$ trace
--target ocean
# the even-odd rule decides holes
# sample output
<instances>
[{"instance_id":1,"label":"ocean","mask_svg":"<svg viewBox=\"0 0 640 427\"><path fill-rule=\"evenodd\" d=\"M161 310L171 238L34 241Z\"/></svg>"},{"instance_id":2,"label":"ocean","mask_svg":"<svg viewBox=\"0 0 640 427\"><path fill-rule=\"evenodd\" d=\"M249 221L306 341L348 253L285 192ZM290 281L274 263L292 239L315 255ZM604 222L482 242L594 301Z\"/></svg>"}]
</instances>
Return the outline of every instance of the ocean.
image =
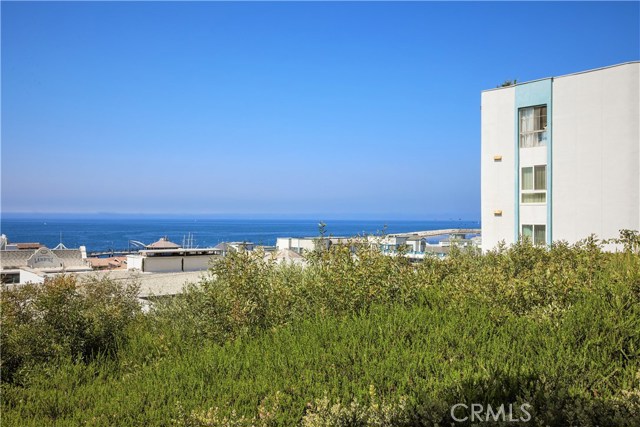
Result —
<instances>
[{"instance_id":1,"label":"ocean","mask_svg":"<svg viewBox=\"0 0 640 427\"><path fill-rule=\"evenodd\" d=\"M319 236L318 220L230 219L163 219L153 218L131 219L89 219L3 218L0 222L0 232L8 237L10 242L37 242L52 248L62 242L67 248L76 248L82 245L86 247L88 252L128 250L131 246L129 241L134 240L149 244L165 236L173 242L181 244L190 234L193 238L193 247L205 247L214 246L223 241L249 241L259 245L275 245L277 237L298 237ZM326 220L326 234L334 236L350 236L379 233L386 227L385 233L392 233L455 228L480 228L480 222L459 220L439 221L398 220L394 221L370 220Z\"/></svg>"}]
</instances>

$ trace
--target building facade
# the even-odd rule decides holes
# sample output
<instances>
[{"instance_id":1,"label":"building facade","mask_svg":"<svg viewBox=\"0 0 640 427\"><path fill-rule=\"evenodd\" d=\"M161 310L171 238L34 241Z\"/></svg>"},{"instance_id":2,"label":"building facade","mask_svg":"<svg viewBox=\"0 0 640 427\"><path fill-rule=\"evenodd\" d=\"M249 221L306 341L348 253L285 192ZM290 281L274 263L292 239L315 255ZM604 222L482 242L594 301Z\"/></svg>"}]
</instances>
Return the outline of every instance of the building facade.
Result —
<instances>
[{"instance_id":1,"label":"building facade","mask_svg":"<svg viewBox=\"0 0 640 427\"><path fill-rule=\"evenodd\" d=\"M483 91L481 97L481 197L482 247L484 251L492 249L501 241L511 245L524 235L537 244L548 244L554 241L564 240L573 243L594 234L603 239L618 237L620 229L640 230L640 62L636 61L558 77L544 79Z\"/></svg>"},{"instance_id":2,"label":"building facade","mask_svg":"<svg viewBox=\"0 0 640 427\"><path fill-rule=\"evenodd\" d=\"M3 284L43 283L45 278L59 274L74 273L90 271L91 267L87 260L86 249L83 245L76 249L68 249L61 243L52 250L39 243L10 243L6 235L0 235L0 279Z\"/></svg>"}]
</instances>

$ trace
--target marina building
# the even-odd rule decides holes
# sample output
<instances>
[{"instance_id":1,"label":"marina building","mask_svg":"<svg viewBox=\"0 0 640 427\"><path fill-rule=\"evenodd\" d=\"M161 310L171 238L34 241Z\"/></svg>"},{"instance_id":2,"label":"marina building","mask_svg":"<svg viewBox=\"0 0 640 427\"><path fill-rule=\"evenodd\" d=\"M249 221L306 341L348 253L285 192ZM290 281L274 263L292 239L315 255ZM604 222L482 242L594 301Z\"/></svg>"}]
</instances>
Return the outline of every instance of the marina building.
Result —
<instances>
[{"instance_id":1,"label":"marina building","mask_svg":"<svg viewBox=\"0 0 640 427\"><path fill-rule=\"evenodd\" d=\"M640 62L635 61L608 67L486 90L481 95L481 210L483 251L492 250L501 240L510 245L524 236L539 245L561 240L573 243L594 234L601 239L616 238L621 229L640 230Z\"/></svg>"}]
</instances>

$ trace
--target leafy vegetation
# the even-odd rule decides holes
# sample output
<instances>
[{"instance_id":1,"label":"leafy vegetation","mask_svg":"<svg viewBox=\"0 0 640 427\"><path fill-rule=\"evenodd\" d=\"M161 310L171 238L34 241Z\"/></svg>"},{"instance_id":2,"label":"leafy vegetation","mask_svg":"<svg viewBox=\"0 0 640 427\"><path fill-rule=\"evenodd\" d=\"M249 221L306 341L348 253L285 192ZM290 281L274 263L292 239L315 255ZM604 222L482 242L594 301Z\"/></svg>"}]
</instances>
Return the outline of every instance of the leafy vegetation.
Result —
<instances>
[{"instance_id":1,"label":"leafy vegetation","mask_svg":"<svg viewBox=\"0 0 640 427\"><path fill-rule=\"evenodd\" d=\"M497 88L507 87L516 85L517 81L517 79L512 79L514 80L506 80L501 84L498 85Z\"/></svg>"},{"instance_id":2,"label":"leafy vegetation","mask_svg":"<svg viewBox=\"0 0 640 427\"><path fill-rule=\"evenodd\" d=\"M138 287L136 283L117 284L114 280L93 278L81 283L74 276L58 276L42 285L26 285L11 291L2 290L2 327L1 331L2 357L0 361L2 381L19 383L25 372L35 364L50 362L61 357L87 361L101 354L115 354L118 342L127 338L123 330L139 313L140 308L137 302Z\"/></svg>"},{"instance_id":3,"label":"leafy vegetation","mask_svg":"<svg viewBox=\"0 0 640 427\"><path fill-rule=\"evenodd\" d=\"M640 239L637 233L624 232L618 242L625 251L607 254L594 237L575 245L555 244L549 249L523 242L485 254L455 251L446 260L432 259L413 265L404 258L384 256L372 248L338 246L309 255L309 266L278 265L252 253L231 253L212 268L210 275L175 298L158 300L150 313L142 313L137 305L135 284L123 287L108 280L80 283L71 276L56 279L42 286L2 292L2 425L40 425L327 426L450 426L452 404L531 404L532 425L634 425L640 417Z\"/></svg>"}]
</instances>

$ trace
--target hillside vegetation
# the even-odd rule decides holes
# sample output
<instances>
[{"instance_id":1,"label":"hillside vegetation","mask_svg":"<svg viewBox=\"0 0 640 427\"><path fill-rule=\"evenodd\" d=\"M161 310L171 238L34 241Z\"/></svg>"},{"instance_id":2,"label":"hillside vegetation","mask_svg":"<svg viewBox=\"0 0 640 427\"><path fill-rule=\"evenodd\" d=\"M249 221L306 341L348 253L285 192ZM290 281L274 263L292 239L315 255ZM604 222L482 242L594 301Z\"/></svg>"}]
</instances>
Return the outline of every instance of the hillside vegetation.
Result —
<instances>
[{"instance_id":1,"label":"hillside vegetation","mask_svg":"<svg viewBox=\"0 0 640 427\"><path fill-rule=\"evenodd\" d=\"M456 403L492 405L529 403L531 419L526 425L579 426L634 426L640 418L640 238L637 233L623 232L624 252L605 253L595 238L571 246L560 242L547 249L524 242L483 255L455 250L447 260L428 259L416 265L401 257L388 257L364 245L354 254L343 245L309 255L307 267L279 265L250 253L232 253L214 265L200 283L189 285L181 296L157 299L147 314L137 304L136 284L121 285L106 278L81 283L73 276L56 277L42 285L2 291L1 425L6 426L343 426L423 426L452 425L450 407Z\"/></svg>"}]
</instances>

